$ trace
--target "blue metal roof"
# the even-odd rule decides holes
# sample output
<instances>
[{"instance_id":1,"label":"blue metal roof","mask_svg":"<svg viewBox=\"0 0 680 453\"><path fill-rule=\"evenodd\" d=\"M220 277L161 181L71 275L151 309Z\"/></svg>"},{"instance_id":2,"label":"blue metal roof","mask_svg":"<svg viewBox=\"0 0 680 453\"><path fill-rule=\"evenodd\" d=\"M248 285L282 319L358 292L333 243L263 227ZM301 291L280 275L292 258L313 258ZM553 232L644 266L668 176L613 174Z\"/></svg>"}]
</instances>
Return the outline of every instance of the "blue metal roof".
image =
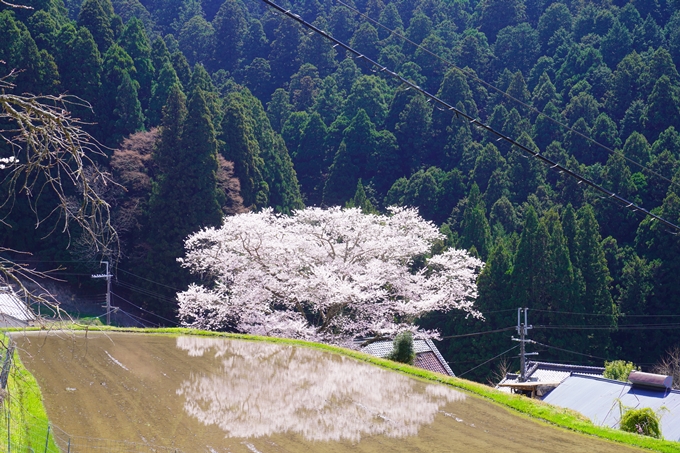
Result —
<instances>
[{"instance_id":1,"label":"blue metal roof","mask_svg":"<svg viewBox=\"0 0 680 453\"><path fill-rule=\"evenodd\" d=\"M623 406L623 412L628 408L650 408L661 416L661 429L663 437L668 440L680 441L680 391L674 390L653 390L634 387L628 383L584 375L574 374L566 379L556 388L545 396L542 401L558 406L572 409L577 411L589 418L597 425L618 428Z\"/></svg>"}]
</instances>

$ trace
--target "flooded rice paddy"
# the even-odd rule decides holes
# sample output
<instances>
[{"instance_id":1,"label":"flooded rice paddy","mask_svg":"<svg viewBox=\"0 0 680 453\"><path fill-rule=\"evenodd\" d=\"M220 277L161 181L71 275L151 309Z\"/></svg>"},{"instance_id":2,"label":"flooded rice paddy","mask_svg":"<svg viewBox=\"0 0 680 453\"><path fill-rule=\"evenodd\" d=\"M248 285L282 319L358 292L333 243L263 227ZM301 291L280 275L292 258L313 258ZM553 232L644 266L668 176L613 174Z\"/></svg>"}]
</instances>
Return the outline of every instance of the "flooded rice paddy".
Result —
<instances>
[{"instance_id":1,"label":"flooded rice paddy","mask_svg":"<svg viewBox=\"0 0 680 453\"><path fill-rule=\"evenodd\" d=\"M517 451L530 452L561 451L621 452L638 450L557 429L536 422L480 398L438 384L428 383L339 355L301 347L220 338L114 333L71 333L15 333L23 362L39 381L50 421L72 435L146 443L176 448L186 452L274 453L283 452L428 452Z\"/></svg>"}]
</instances>

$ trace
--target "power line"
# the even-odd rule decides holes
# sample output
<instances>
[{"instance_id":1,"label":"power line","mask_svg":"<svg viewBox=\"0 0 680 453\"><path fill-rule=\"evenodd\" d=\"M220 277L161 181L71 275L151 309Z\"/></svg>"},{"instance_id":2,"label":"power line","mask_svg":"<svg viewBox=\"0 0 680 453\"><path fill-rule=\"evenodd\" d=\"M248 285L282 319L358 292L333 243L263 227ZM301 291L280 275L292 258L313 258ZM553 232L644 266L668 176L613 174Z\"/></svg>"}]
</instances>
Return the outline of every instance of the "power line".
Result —
<instances>
[{"instance_id":1,"label":"power line","mask_svg":"<svg viewBox=\"0 0 680 453\"><path fill-rule=\"evenodd\" d=\"M458 118L462 118L468 121L469 125L488 132L497 137L497 141L503 140L518 148L531 157L537 158L552 169L572 177L578 180L578 185L582 183L602 193L622 206L635 212L639 212L680 233L680 227L663 218L601 186L581 175L556 162L537 151L533 150L500 132L488 125L449 104L436 96L424 90L414 83L374 61L348 45L332 36L288 10L269 0L262 0L268 5L301 24L305 27L323 36L334 43L334 47L340 46L348 52L378 69L380 73L384 73L398 80L402 83L424 95L441 106L441 110L447 110Z\"/></svg>"},{"instance_id":2,"label":"power line","mask_svg":"<svg viewBox=\"0 0 680 453\"><path fill-rule=\"evenodd\" d=\"M414 46L448 66L458 70L467 77L482 85L496 92L518 104L568 131L573 133L613 155L618 155L630 163L647 173L655 176L667 182L672 185L678 186L678 184L657 172L617 151L612 149L605 145L560 121L549 116L544 113L496 87L492 84L478 77L476 74L459 67L452 62L438 55L421 45L411 40L402 34L386 26L364 13L340 0L334 0L351 11L357 14L393 35Z\"/></svg>"},{"instance_id":3,"label":"power line","mask_svg":"<svg viewBox=\"0 0 680 453\"><path fill-rule=\"evenodd\" d=\"M573 315L583 316L602 317L625 318L635 318L652 317L680 317L680 314L675 315L665 314L651 314L647 315L631 314L622 313L618 314L596 313L575 312L561 311L557 311L537 309L530 309L535 312L550 313L556 314Z\"/></svg>"},{"instance_id":4,"label":"power line","mask_svg":"<svg viewBox=\"0 0 680 453\"><path fill-rule=\"evenodd\" d=\"M488 331L484 331L466 334L446 336L440 337L441 340L446 339L459 338L489 334L497 333L502 332L513 330L515 329L515 326L512 326L504 328Z\"/></svg>"},{"instance_id":5,"label":"power line","mask_svg":"<svg viewBox=\"0 0 680 453\"><path fill-rule=\"evenodd\" d=\"M606 361L610 359L605 358L582 353L565 349L552 346L541 343L536 341L532 341L534 344L551 349L554 349L560 351L574 354L587 357Z\"/></svg>"},{"instance_id":6,"label":"power line","mask_svg":"<svg viewBox=\"0 0 680 453\"><path fill-rule=\"evenodd\" d=\"M169 319L136 305L128 300L114 293L111 293L123 301L136 308L151 315L155 316L158 318L171 323L174 325L179 326L179 324L175 321Z\"/></svg>"},{"instance_id":7,"label":"power line","mask_svg":"<svg viewBox=\"0 0 680 453\"><path fill-rule=\"evenodd\" d=\"M116 271L118 272L122 272L126 274L127 274L154 284L174 290L176 292L181 292L181 290L165 284L146 278L125 270L117 268Z\"/></svg>"},{"instance_id":8,"label":"power line","mask_svg":"<svg viewBox=\"0 0 680 453\"><path fill-rule=\"evenodd\" d=\"M457 377L460 377L484 365L513 350L520 346L521 345L516 345L500 354L486 361L463 373L457 375Z\"/></svg>"},{"instance_id":9,"label":"power line","mask_svg":"<svg viewBox=\"0 0 680 453\"><path fill-rule=\"evenodd\" d=\"M601 326L595 325L591 326L587 325L567 325L563 326L539 325L533 327L539 329L558 330L607 330L611 331L630 330L648 330L655 329L664 330L680 328L680 323L670 323L668 324L648 324L628 325L606 326Z\"/></svg>"}]
</instances>

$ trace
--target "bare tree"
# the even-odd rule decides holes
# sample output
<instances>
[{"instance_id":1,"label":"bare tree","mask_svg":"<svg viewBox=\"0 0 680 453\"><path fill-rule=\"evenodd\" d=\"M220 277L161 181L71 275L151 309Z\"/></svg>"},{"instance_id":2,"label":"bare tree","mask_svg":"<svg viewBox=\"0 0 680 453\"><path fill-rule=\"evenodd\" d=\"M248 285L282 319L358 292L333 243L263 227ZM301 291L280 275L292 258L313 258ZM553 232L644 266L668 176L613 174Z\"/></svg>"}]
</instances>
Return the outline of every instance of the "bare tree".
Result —
<instances>
[{"instance_id":1,"label":"bare tree","mask_svg":"<svg viewBox=\"0 0 680 453\"><path fill-rule=\"evenodd\" d=\"M0 221L8 227L7 218L19 198L28 205L35 216L35 227L48 223L50 235L57 230L70 236L72 226L77 226L80 233L78 242L100 256L109 255L117 240L115 230L111 227L109 205L100 195L100 189L112 183L108 175L96 166L93 156L103 153L95 139L83 129L84 124L70 116L69 108L74 105L88 105L84 100L71 96L37 96L30 94L13 94L14 85L11 81L17 72L13 71L0 79L0 143L2 150L0 161L0 178L3 188L3 197L0 202L4 214ZM0 247L0 284L12 284L22 295L49 304L58 311L58 307L38 282L49 275L21 263L16 258L28 253L4 245ZM31 281L39 290L30 292L27 286Z\"/></svg>"},{"instance_id":2,"label":"bare tree","mask_svg":"<svg viewBox=\"0 0 680 453\"><path fill-rule=\"evenodd\" d=\"M655 373L670 376L673 378L673 389L680 389L680 346L676 346L667 351L666 355L662 357L660 362L655 365L651 370Z\"/></svg>"}]
</instances>

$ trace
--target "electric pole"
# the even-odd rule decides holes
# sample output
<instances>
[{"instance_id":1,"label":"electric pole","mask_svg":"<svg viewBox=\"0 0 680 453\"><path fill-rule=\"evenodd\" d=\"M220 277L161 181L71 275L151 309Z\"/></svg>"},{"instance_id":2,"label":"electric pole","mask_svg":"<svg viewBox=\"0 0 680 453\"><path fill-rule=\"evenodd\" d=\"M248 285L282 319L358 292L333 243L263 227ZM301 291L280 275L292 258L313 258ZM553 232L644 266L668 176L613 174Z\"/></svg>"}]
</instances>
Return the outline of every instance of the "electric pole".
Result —
<instances>
[{"instance_id":1,"label":"electric pole","mask_svg":"<svg viewBox=\"0 0 680 453\"><path fill-rule=\"evenodd\" d=\"M112 307L111 306L111 278L112 276L109 271L109 261L102 261L101 264L105 264L106 268L106 274L95 274L90 277L95 278L106 278L107 282L106 305L106 325L110 325L110 316ZM117 308L116 306L112 308Z\"/></svg>"},{"instance_id":2,"label":"electric pole","mask_svg":"<svg viewBox=\"0 0 680 453\"><path fill-rule=\"evenodd\" d=\"M525 348L525 343L533 343L533 341L525 338L528 334L528 330L533 328L533 326L529 325L527 320L529 308L518 308L517 331L520 337L519 339L513 337L512 340L520 342L520 375L519 382L526 382L526 356L531 355L538 355L538 352L530 353L526 353ZM522 313L525 315L522 323Z\"/></svg>"}]
</instances>

